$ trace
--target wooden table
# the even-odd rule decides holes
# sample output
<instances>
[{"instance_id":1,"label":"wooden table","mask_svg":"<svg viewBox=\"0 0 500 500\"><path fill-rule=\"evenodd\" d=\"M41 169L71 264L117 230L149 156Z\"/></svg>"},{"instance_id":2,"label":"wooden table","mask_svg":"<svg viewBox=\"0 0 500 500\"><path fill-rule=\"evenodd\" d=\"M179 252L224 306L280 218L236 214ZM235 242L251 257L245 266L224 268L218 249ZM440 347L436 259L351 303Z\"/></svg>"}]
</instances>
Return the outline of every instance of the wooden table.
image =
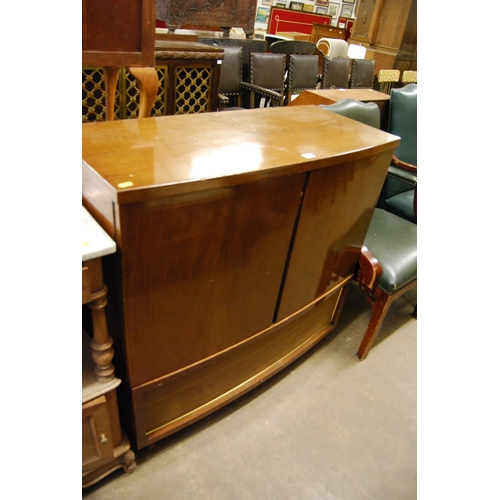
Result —
<instances>
[{"instance_id":1,"label":"wooden table","mask_svg":"<svg viewBox=\"0 0 500 500\"><path fill-rule=\"evenodd\" d=\"M390 101L390 95L370 89L319 89L317 90L305 90L298 95L295 99L287 105L292 106L329 104L333 104L347 98L354 99L363 102L374 102L379 106L381 114L381 126L382 130L387 130L389 105Z\"/></svg>"},{"instance_id":2,"label":"wooden table","mask_svg":"<svg viewBox=\"0 0 500 500\"><path fill-rule=\"evenodd\" d=\"M395 146L400 138L313 106L295 106L83 124L82 129L83 203L115 242L120 251L107 257L108 310L110 333L120 347L115 367L122 380L124 412L129 436L141 448L179 430L249 391L296 359L335 327ZM337 255L329 267L328 252Z\"/></svg>"}]
</instances>

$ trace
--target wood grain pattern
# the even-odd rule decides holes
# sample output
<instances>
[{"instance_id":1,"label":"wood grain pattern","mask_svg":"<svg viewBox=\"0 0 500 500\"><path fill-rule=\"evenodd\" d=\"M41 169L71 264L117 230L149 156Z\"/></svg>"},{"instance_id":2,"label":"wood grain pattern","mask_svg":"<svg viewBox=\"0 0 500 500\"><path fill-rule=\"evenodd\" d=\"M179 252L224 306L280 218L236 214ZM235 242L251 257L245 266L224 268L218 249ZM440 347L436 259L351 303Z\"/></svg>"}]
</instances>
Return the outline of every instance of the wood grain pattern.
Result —
<instances>
[{"instance_id":1,"label":"wood grain pattern","mask_svg":"<svg viewBox=\"0 0 500 500\"><path fill-rule=\"evenodd\" d=\"M123 272L122 289L125 298L124 313L124 332L127 339L130 382L134 386L181 368L222 350L267 327L272 321L303 183L304 173L255 183L124 206L121 212L120 227L121 267Z\"/></svg>"}]
</instances>

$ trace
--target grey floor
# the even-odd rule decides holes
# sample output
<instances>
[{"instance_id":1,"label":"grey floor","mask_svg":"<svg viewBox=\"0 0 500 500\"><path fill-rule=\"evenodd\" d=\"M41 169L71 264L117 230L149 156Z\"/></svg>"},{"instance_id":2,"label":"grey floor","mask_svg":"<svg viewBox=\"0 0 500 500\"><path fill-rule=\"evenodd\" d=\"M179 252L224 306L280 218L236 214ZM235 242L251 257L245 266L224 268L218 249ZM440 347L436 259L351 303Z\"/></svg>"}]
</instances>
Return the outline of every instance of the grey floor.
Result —
<instances>
[{"instance_id":1,"label":"grey floor","mask_svg":"<svg viewBox=\"0 0 500 500\"><path fill-rule=\"evenodd\" d=\"M138 467L131 475L118 470L90 488L83 490L83 498L91 500L154 500L158 499L181 500L317 500L411 500L417 498L417 321L410 316L417 297L416 288L393 303L376 342L366 359L360 362L355 355L371 311L361 291L352 285L337 329L300 359L262 386L200 422L158 443L154 449L142 450L136 453Z\"/></svg>"}]
</instances>

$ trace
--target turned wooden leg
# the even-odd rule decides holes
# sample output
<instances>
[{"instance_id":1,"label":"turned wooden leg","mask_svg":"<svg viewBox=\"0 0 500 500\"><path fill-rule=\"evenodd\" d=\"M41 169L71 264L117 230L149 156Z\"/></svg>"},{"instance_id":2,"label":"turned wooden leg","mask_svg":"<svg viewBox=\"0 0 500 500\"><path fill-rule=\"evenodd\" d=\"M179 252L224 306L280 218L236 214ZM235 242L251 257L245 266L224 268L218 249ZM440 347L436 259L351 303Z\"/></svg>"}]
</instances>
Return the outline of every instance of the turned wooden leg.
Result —
<instances>
[{"instance_id":1,"label":"turned wooden leg","mask_svg":"<svg viewBox=\"0 0 500 500\"><path fill-rule=\"evenodd\" d=\"M140 68L136 67L130 67L126 69L137 79L140 93L139 102L139 118L145 118L150 116L158 90L158 76L155 68L147 67Z\"/></svg>"},{"instance_id":2,"label":"turned wooden leg","mask_svg":"<svg viewBox=\"0 0 500 500\"><path fill-rule=\"evenodd\" d=\"M376 300L372 307L372 317L358 349L357 355L360 360L364 360L371 348L379 332L380 328L392 301L392 297L380 289L376 289Z\"/></svg>"},{"instance_id":3,"label":"turned wooden leg","mask_svg":"<svg viewBox=\"0 0 500 500\"><path fill-rule=\"evenodd\" d=\"M114 355L113 342L108 332L104 308L107 303L107 289L105 285L101 291L92 295L92 300L87 304L92 313L93 335L93 339L91 340L92 358L96 364L95 371L98 380L102 382L114 380L114 366L112 362Z\"/></svg>"},{"instance_id":4,"label":"turned wooden leg","mask_svg":"<svg viewBox=\"0 0 500 500\"><path fill-rule=\"evenodd\" d=\"M114 121L114 108L116 92L117 84L119 73L119 67L104 67L105 90L106 96L106 121Z\"/></svg>"},{"instance_id":5,"label":"turned wooden leg","mask_svg":"<svg viewBox=\"0 0 500 500\"><path fill-rule=\"evenodd\" d=\"M112 347L113 342L108 333L106 318L104 309L107 303L107 288L103 281L102 272L102 263L100 258L96 258L85 262L86 276L87 280L90 284L90 294L86 294L84 302L91 309L92 321L93 337L91 341L92 357L96 365L95 371L98 380L103 382L113 380L114 376L114 367L112 363L114 352Z\"/></svg>"}]
</instances>

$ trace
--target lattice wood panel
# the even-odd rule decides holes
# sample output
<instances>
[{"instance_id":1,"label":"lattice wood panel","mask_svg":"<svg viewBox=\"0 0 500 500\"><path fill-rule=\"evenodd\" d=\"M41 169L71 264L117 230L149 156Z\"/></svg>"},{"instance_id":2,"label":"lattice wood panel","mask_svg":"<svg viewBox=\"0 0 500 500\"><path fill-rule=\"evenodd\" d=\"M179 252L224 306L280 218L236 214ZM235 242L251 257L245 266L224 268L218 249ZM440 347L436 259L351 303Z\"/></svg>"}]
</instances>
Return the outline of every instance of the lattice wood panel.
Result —
<instances>
[{"instance_id":1,"label":"lattice wood panel","mask_svg":"<svg viewBox=\"0 0 500 500\"><path fill-rule=\"evenodd\" d=\"M174 78L173 109L173 114L182 114L206 112L210 111L210 95L214 74L211 68L201 67L177 66L170 70L175 72ZM83 68L82 73L82 122L105 121L106 117L105 109L106 103L106 96L104 78L104 72L102 68ZM125 68L121 68L117 85L114 110L114 119L122 119L137 118L139 113L139 99L140 93L137 81ZM154 102L151 116L163 116L168 114L169 73L169 66L156 66L159 83L157 95Z\"/></svg>"},{"instance_id":2,"label":"lattice wood panel","mask_svg":"<svg viewBox=\"0 0 500 500\"><path fill-rule=\"evenodd\" d=\"M175 114L182 114L206 112L209 111L212 71L208 68L188 67L179 67L176 72L175 93Z\"/></svg>"}]
</instances>

